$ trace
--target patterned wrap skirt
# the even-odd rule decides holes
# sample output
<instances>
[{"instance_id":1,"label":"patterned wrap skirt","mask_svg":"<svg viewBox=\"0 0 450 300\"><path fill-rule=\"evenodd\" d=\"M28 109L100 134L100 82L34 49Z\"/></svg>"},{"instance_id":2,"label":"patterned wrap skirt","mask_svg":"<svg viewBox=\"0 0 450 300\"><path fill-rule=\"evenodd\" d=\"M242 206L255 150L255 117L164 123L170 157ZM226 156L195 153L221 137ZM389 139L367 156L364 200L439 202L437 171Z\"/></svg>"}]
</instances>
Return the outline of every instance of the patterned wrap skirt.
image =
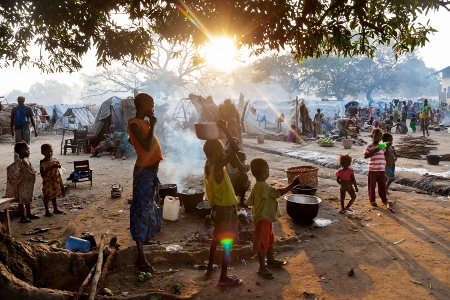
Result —
<instances>
[{"instance_id":1,"label":"patterned wrap skirt","mask_svg":"<svg viewBox=\"0 0 450 300\"><path fill-rule=\"evenodd\" d=\"M158 186L160 182L157 176L158 168L142 167L135 165L133 173L133 197L130 209L130 230L133 241L143 242L147 239L152 238L155 234L161 230L161 212L159 206L158 207L159 195Z\"/></svg>"}]
</instances>

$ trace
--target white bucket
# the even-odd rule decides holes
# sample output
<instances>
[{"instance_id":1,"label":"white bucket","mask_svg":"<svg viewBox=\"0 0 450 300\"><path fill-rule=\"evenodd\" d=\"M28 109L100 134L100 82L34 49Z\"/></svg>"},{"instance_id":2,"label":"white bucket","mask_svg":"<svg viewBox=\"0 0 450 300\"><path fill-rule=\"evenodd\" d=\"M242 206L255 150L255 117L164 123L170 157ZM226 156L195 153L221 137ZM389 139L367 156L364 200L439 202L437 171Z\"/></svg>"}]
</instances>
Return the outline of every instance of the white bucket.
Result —
<instances>
[{"instance_id":1,"label":"white bucket","mask_svg":"<svg viewBox=\"0 0 450 300\"><path fill-rule=\"evenodd\" d=\"M177 199L171 196L166 196L164 199L164 204L162 218L168 220L172 221L176 221L177 220L179 215L180 201Z\"/></svg>"},{"instance_id":2,"label":"white bucket","mask_svg":"<svg viewBox=\"0 0 450 300\"><path fill-rule=\"evenodd\" d=\"M345 150L346 149L351 149L353 144L353 140L349 139L343 139L342 142Z\"/></svg>"}]
</instances>

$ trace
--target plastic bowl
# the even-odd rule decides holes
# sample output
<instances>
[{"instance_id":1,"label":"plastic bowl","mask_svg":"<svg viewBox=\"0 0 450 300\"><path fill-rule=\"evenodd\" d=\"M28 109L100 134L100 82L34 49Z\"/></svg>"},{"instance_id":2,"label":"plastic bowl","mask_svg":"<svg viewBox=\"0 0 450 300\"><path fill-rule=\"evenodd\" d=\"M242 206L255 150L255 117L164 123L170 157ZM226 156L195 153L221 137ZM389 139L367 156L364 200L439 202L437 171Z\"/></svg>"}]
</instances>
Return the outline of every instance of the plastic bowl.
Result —
<instances>
[{"instance_id":1,"label":"plastic bowl","mask_svg":"<svg viewBox=\"0 0 450 300\"><path fill-rule=\"evenodd\" d=\"M225 137L225 135L221 129L217 126L217 123L213 122L197 122L199 123L194 123L195 129L196 134L198 139L205 140L221 139Z\"/></svg>"}]
</instances>

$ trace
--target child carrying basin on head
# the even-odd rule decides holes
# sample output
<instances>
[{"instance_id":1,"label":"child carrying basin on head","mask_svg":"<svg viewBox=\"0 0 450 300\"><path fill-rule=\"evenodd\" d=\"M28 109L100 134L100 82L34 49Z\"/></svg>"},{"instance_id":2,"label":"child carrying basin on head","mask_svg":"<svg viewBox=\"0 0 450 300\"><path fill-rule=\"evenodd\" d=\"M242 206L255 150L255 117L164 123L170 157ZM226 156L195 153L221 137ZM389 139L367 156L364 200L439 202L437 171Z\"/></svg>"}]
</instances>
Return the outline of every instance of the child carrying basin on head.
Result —
<instances>
[{"instance_id":1,"label":"child carrying basin on head","mask_svg":"<svg viewBox=\"0 0 450 300\"><path fill-rule=\"evenodd\" d=\"M244 281L235 277L228 277L227 272L228 266L230 262L230 251L232 244L238 235L238 219L236 209L238 202L229 176L225 167L236 155L239 150L234 140L231 136L226 127L226 122L222 120L218 120L217 125L225 134L228 140L230 149L226 155L222 142L218 139L208 140L203 144L203 150L207 158L204 169L205 187L205 191L211 207L211 218L214 225L213 236L210 246L209 260L207 268L204 273L205 276L210 276L214 270L213 262L217 246L221 241L223 248L222 267L218 285L224 286L241 284Z\"/></svg>"},{"instance_id":2,"label":"child carrying basin on head","mask_svg":"<svg viewBox=\"0 0 450 300\"><path fill-rule=\"evenodd\" d=\"M273 274L267 267L283 267L287 262L280 260L275 260L273 251L274 237L272 223L276 221L280 215L277 198L291 190L296 185L300 184L300 180L297 176L288 187L281 189L277 189L268 185L266 181L269 176L269 167L267 161L262 158L256 158L251 161L250 166L251 171L256 181L247 200L247 205L252 206L252 220L254 227L253 250L258 252L259 268L257 274L264 278L269 279L275 278ZM267 253L267 266L265 260Z\"/></svg>"},{"instance_id":3,"label":"child carrying basin on head","mask_svg":"<svg viewBox=\"0 0 450 300\"><path fill-rule=\"evenodd\" d=\"M359 191L357 185L354 174L354 170L350 166L352 162L352 157L348 154L340 154L338 160L342 168L336 172L336 177L337 183L341 185L340 192L340 196L341 210L338 212L343 215L351 206L354 202L356 198L356 193L354 193ZM351 198L348 204L344 207L345 194L348 192ZM353 186L355 187L353 190Z\"/></svg>"}]
</instances>

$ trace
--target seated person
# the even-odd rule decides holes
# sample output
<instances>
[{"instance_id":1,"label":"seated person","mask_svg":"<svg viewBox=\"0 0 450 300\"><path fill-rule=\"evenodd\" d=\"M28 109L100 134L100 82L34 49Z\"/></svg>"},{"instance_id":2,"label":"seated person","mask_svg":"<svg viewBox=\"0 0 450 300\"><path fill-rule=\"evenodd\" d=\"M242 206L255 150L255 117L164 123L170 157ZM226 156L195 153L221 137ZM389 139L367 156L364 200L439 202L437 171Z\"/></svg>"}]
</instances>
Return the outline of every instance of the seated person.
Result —
<instances>
[{"instance_id":1,"label":"seated person","mask_svg":"<svg viewBox=\"0 0 450 300\"><path fill-rule=\"evenodd\" d=\"M236 154L235 159L233 159L226 165L226 169L228 173L236 195L239 199L241 207L247 208L248 207L245 202L245 193L249 190L251 183L248 177L247 173L249 170L249 166L246 161L246 156L244 152L240 151ZM237 138L234 138L236 145L239 146L239 142L238 142ZM229 144L227 140L226 146L229 147Z\"/></svg>"},{"instance_id":2,"label":"seated person","mask_svg":"<svg viewBox=\"0 0 450 300\"><path fill-rule=\"evenodd\" d=\"M288 134L287 142L291 142L296 143L297 141L297 137L299 136L299 132L296 126L297 125L291 125L291 129Z\"/></svg>"},{"instance_id":3,"label":"seated person","mask_svg":"<svg viewBox=\"0 0 450 300\"><path fill-rule=\"evenodd\" d=\"M125 132L122 136L120 143L117 148L116 154L112 159L118 158L122 158L122 160L125 160L129 154L131 150L131 145L128 140L129 138L128 134Z\"/></svg>"},{"instance_id":4,"label":"seated person","mask_svg":"<svg viewBox=\"0 0 450 300\"><path fill-rule=\"evenodd\" d=\"M114 145L114 140L119 139L121 138L122 134L121 132L117 132L115 131L115 127L116 126L112 125L109 128L110 134L105 134L106 139L100 142L97 147L92 150L92 156L95 157L101 157L101 153L113 147Z\"/></svg>"},{"instance_id":5,"label":"seated person","mask_svg":"<svg viewBox=\"0 0 450 300\"><path fill-rule=\"evenodd\" d=\"M387 133L391 133L391 129L393 126L394 125L393 120L394 119L393 116L389 116L391 117L385 119L384 121L383 119L383 123L387 125L386 126Z\"/></svg>"}]
</instances>

